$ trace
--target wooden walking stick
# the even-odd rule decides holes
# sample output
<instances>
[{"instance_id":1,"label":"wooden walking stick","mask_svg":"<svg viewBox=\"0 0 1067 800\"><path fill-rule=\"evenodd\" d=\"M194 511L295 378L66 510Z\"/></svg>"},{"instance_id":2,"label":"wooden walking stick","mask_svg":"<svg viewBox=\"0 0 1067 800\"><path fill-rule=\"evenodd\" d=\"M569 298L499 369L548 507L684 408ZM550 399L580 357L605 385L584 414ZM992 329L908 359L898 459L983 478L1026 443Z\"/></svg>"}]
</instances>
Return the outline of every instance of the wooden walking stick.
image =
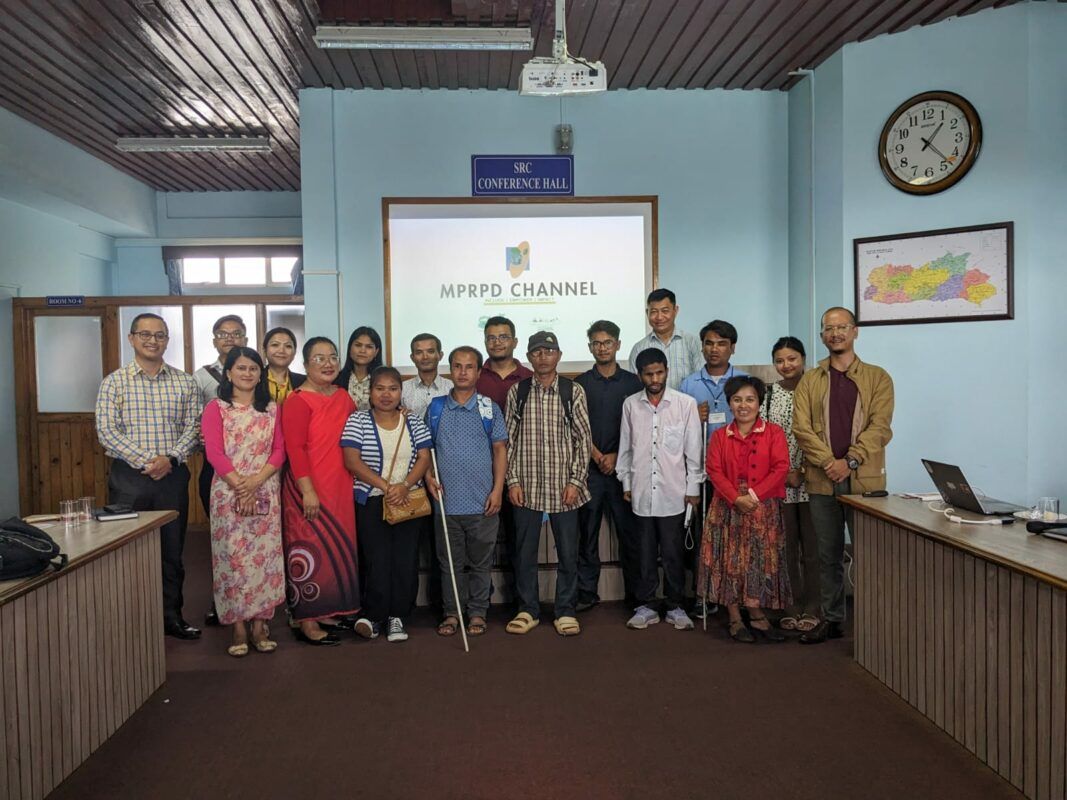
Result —
<instances>
[{"instance_id":1,"label":"wooden walking stick","mask_svg":"<svg viewBox=\"0 0 1067 800\"><path fill-rule=\"evenodd\" d=\"M442 522L443 537L445 542L454 600L465 652L469 653L469 646L458 589L444 505L444 491L443 486L440 482L435 450L432 446L430 450L434 475L438 482L438 505Z\"/></svg>"}]
</instances>

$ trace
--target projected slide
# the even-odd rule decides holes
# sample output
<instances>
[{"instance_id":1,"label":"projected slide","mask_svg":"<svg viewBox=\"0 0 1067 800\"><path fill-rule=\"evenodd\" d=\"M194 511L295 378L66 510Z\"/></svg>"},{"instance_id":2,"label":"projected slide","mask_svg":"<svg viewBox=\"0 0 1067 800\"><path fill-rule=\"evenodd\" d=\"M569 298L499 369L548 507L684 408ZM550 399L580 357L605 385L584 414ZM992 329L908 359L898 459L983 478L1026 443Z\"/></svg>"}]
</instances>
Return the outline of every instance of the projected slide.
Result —
<instances>
[{"instance_id":1,"label":"projected slide","mask_svg":"<svg viewBox=\"0 0 1067 800\"><path fill-rule=\"evenodd\" d=\"M652 285L654 261L651 244L653 202L519 204L499 203L390 205L388 224L389 341L393 364L414 371L407 360L409 339L423 331L440 336L445 350L467 343L484 351L482 329L487 319L500 314L514 321L520 342L515 355L525 361L526 337L538 330L555 331L563 351L562 371L586 370L592 362L584 332L597 319L610 319L621 327L623 359L634 341L645 334L644 300Z\"/></svg>"}]
</instances>

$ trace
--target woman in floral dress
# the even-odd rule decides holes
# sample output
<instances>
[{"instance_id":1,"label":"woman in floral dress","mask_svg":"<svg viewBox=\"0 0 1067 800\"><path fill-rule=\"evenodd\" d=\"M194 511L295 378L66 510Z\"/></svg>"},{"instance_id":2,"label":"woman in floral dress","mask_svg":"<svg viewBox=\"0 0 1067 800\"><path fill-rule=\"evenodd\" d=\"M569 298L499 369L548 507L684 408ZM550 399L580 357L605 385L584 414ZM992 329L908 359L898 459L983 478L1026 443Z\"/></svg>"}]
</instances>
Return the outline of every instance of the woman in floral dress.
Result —
<instances>
[{"instance_id":1,"label":"woman in floral dress","mask_svg":"<svg viewBox=\"0 0 1067 800\"><path fill-rule=\"evenodd\" d=\"M278 645L268 637L267 622L285 598L285 577L282 550L279 470L285 460L284 443L279 423L277 405L271 401L262 361L257 351L246 347L234 347L227 356L217 398L206 406L201 420L207 458L215 469L210 496L212 564L214 597L220 624L232 626L232 642L227 653L238 658L249 653L249 638L257 651L269 653Z\"/></svg>"}]
</instances>

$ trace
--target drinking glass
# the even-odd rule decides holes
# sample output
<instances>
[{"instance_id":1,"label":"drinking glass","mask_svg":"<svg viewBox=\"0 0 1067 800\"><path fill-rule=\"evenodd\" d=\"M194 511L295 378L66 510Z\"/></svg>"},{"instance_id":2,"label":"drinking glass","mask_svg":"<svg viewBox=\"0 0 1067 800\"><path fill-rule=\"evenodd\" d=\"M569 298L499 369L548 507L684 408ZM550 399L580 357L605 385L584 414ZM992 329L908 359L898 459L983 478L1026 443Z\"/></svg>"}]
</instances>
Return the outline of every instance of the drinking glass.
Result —
<instances>
[{"instance_id":1,"label":"drinking glass","mask_svg":"<svg viewBox=\"0 0 1067 800\"><path fill-rule=\"evenodd\" d=\"M1037 509L1039 514L1038 518L1046 522L1055 522L1059 520L1059 499L1055 497L1043 497L1038 500Z\"/></svg>"},{"instance_id":2,"label":"drinking glass","mask_svg":"<svg viewBox=\"0 0 1067 800\"><path fill-rule=\"evenodd\" d=\"M78 499L78 510L81 521L88 522L93 520L93 514L95 503L95 497L83 497Z\"/></svg>"},{"instance_id":3,"label":"drinking glass","mask_svg":"<svg viewBox=\"0 0 1067 800\"><path fill-rule=\"evenodd\" d=\"M62 500L60 503L60 517L65 526L73 526L78 524L79 520L79 516L78 501L74 500Z\"/></svg>"}]
</instances>

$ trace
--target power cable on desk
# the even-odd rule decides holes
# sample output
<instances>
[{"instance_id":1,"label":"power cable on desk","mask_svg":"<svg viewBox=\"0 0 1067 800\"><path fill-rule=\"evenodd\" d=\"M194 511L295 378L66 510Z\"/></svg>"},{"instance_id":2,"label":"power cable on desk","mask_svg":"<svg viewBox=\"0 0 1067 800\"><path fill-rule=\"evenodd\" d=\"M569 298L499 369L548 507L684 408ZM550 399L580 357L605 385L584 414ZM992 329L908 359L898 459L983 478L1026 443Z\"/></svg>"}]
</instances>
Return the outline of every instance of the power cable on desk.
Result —
<instances>
[{"instance_id":1,"label":"power cable on desk","mask_svg":"<svg viewBox=\"0 0 1067 800\"><path fill-rule=\"evenodd\" d=\"M931 501L923 504L927 509L934 513L940 513L951 522L958 524L985 525L1005 525L1005 520L999 517L978 520L966 519L959 516L954 508L940 501ZM935 508L934 505L940 505L940 508Z\"/></svg>"}]
</instances>

